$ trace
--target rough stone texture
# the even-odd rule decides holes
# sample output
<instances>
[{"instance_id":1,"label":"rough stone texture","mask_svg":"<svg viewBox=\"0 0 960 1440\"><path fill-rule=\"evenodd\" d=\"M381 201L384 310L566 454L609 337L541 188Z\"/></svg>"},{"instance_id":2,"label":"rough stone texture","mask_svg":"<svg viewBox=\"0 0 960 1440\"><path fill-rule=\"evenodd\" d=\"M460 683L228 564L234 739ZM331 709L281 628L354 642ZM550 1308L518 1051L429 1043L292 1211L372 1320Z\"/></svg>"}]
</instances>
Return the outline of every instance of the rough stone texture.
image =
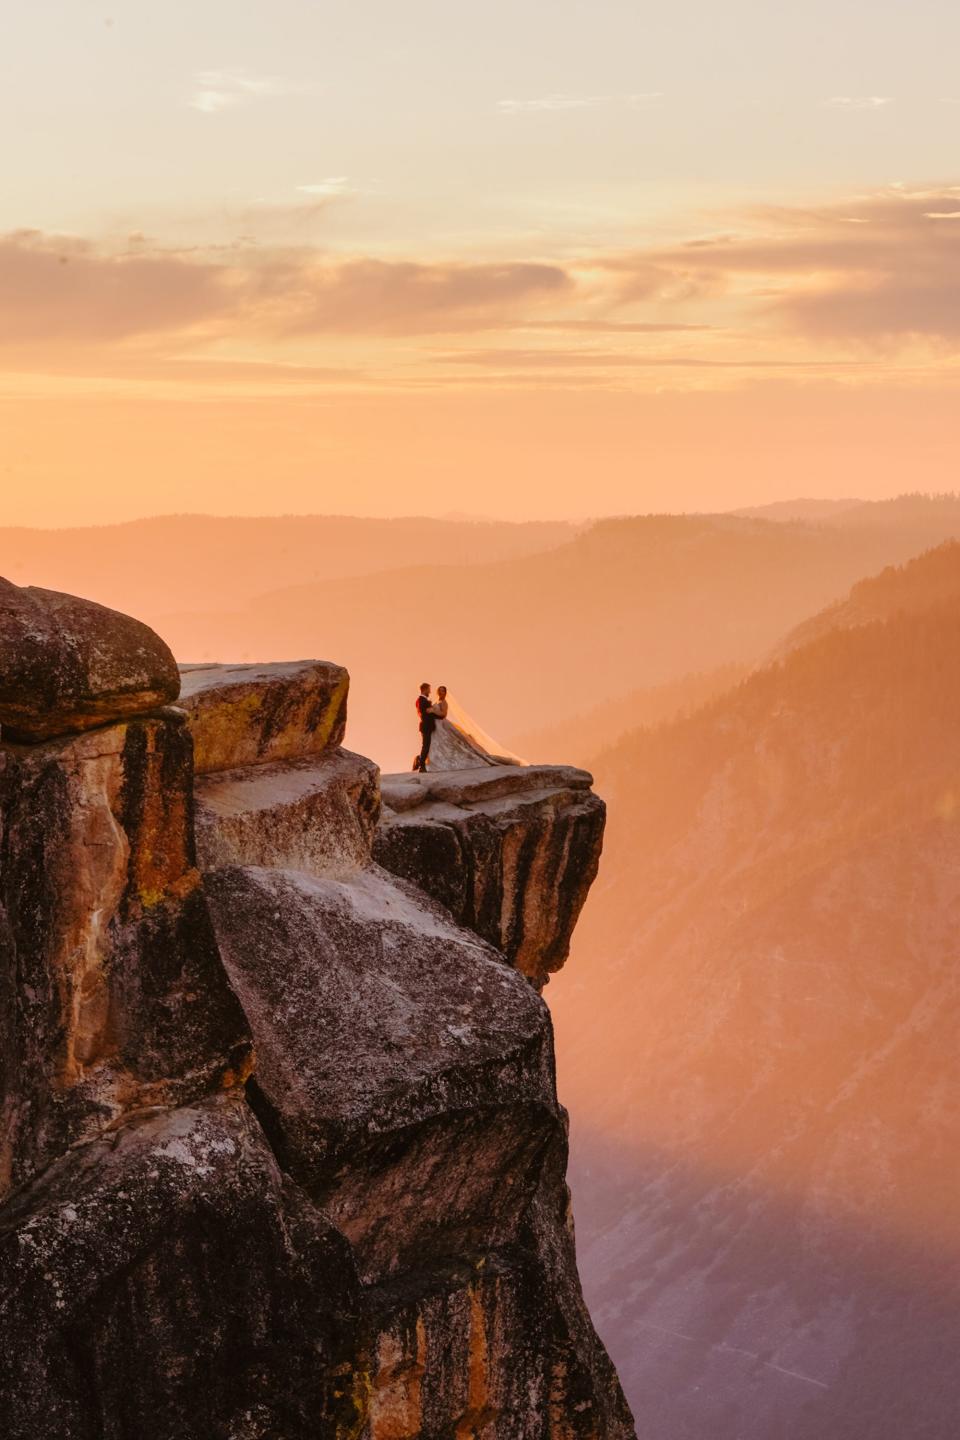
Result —
<instances>
[{"instance_id":1,"label":"rough stone texture","mask_svg":"<svg viewBox=\"0 0 960 1440\"><path fill-rule=\"evenodd\" d=\"M0 747L0 1194L44 1165L71 1142L87 1138L135 1107L193 1098L212 1086L236 1083L248 1067L249 1033L238 1002L225 982L195 864L189 736L179 719L137 719L78 737L30 746Z\"/></svg>"},{"instance_id":2,"label":"rough stone texture","mask_svg":"<svg viewBox=\"0 0 960 1440\"><path fill-rule=\"evenodd\" d=\"M629 1440L630 1412L581 1299L568 1213L565 1116L556 1098L550 1014L527 980L481 933L509 938L517 966L534 970L533 909L546 912L537 934L555 962L580 904L576 854L593 873L603 814L580 772L517 772L394 796L391 826L437 830L460 847L440 857L450 893L497 895L499 923L476 901L476 934L434 898L371 861L380 803L376 766L341 749L346 674L315 664L192 671L185 707L68 740L0 747L0 1089L4 1126L0 1215L0 1410L5 1440ZM192 739L206 771L193 784Z\"/></svg>"},{"instance_id":3,"label":"rough stone texture","mask_svg":"<svg viewBox=\"0 0 960 1440\"><path fill-rule=\"evenodd\" d=\"M458 922L489 941L540 988L567 957L572 933L599 864L605 818L605 804L591 792L592 778L585 772L568 767L530 766L386 776L382 779L383 813L373 846L377 863L413 883L448 908Z\"/></svg>"},{"instance_id":4,"label":"rough stone texture","mask_svg":"<svg viewBox=\"0 0 960 1440\"><path fill-rule=\"evenodd\" d=\"M371 1440L447 1440L451 1437L475 1437L484 1440L576 1440L631 1436L634 1430L613 1369L594 1336L580 1301L581 1319L571 1326L557 1301L555 1279L535 1249L517 1245L513 1250L490 1253L474 1266L448 1272L416 1295L385 1290L372 1297L383 1308L374 1352L368 1426L363 1435Z\"/></svg>"},{"instance_id":5,"label":"rough stone texture","mask_svg":"<svg viewBox=\"0 0 960 1440\"><path fill-rule=\"evenodd\" d=\"M516 1244L483 1254L479 1261L432 1275L418 1290L405 1283L373 1290L370 1300L380 1317L373 1361L368 1433L371 1440L402 1437L444 1440L451 1436L564 1440L633 1437L633 1424L612 1365L597 1338L580 1294L564 1176L566 1147L556 1143L547 1153L533 1200L516 1232Z\"/></svg>"},{"instance_id":6,"label":"rough stone texture","mask_svg":"<svg viewBox=\"0 0 960 1440\"><path fill-rule=\"evenodd\" d=\"M511 1226L524 1184L504 1185L503 1174L524 1177L557 1122L549 1015L532 991L493 951L456 927L439 908L373 867L345 881L315 879L293 872L248 869L218 872L205 881L222 957L253 1028L259 1062L255 1082L260 1111L289 1172L326 1207L354 1245L363 1277L370 1282L415 1258L417 1248L463 1254L463 1232L472 1226L490 1241L502 1223Z\"/></svg>"},{"instance_id":7,"label":"rough stone texture","mask_svg":"<svg viewBox=\"0 0 960 1440\"><path fill-rule=\"evenodd\" d=\"M590 1322L580 1294L567 1209L565 1116L556 1101L550 1015L536 993L493 949L459 928L441 908L373 866L336 881L278 869L234 868L209 875L205 882L224 963L251 1022L259 1062L250 1097L282 1165L348 1242L362 1284L373 1353L367 1437L395 1437L628 1437L633 1427L614 1372Z\"/></svg>"},{"instance_id":8,"label":"rough stone texture","mask_svg":"<svg viewBox=\"0 0 960 1440\"><path fill-rule=\"evenodd\" d=\"M310 660L276 664L199 665L181 667L181 706L186 710L194 744L194 765L197 774L274 761L313 756L340 745L344 737L349 679L345 668L328 662Z\"/></svg>"},{"instance_id":9,"label":"rough stone texture","mask_svg":"<svg viewBox=\"0 0 960 1440\"><path fill-rule=\"evenodd\" d=\"M312 759L277 762L201 776L196 783L196 831L201 867L211 869L237 864L279 866L318 874L352 867L367 860L380 811L379 772L373 762L339 748Z\"/></svg>"},{"instance_id":10,"label":"rough stone texture","mask_svg":"<svg viewBox=\"0 0 960 1440\"><path fill-rule=\"evenodd\" d=\"M90 601L62 593L31 587L19 587L0 577L0 723L4 740L35 741L83 731L119 718L153 710L177 699L180 682L177 666L167 645L146 624Z\"/></svg>"},{"instance_id":11,"label":"rough stone texture","mask_svg":"<svg viewBox=\"0 0 960 1440\"><path fill-rule=\"evenodd\" d=\"M357 1434L366 1404L358 1327L359 1291L345 1242L281 1172L252 1113L236 1091L233 1097L134 1118L115 1134L70 1152L11 1200L0 1216L0 1388L5 1440L248 1440Z\"/></svg>"}]
</instances>

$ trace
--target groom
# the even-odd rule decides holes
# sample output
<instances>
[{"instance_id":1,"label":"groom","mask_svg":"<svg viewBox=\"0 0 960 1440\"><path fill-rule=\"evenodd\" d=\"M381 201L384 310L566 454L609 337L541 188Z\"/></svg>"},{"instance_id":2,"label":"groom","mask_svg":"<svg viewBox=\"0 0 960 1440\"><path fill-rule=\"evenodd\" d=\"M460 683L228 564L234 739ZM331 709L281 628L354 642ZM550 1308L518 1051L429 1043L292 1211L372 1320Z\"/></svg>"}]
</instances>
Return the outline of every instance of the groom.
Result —
<instances>
[{"instance_id":1,"label":"groom","mask_svg":"<svg viewBox=\"0 0 960 1440\"><path fill-rule=\"evenodd\" d=\"M420 687L420 693L416 701L416 707L419 719L419 728L422 738L422 743L420 753L414 760L413 769L417 771L425 771L428 767L428 758L432 739L436 726L436 716L430 713L431 699L431 685L425 681Z\"/></svg>"}]
</instances>

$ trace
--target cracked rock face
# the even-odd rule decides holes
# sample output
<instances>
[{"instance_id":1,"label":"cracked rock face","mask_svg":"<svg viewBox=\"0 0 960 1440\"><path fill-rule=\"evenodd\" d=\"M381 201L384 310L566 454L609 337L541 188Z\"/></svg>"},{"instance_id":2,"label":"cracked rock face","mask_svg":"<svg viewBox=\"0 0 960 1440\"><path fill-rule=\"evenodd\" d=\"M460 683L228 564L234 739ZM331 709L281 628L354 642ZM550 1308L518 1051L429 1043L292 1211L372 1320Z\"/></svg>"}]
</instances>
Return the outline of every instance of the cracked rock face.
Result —
<instances>
[{"instance_id":1,"label":"cracked rock face","mask_svg":"<svg viewBox=\"0 0 960 1440\"><path fill-rule=\"evenodd\" d=\"M252 1025L258 1057L256 1106L288 1169L350 1238L363 1279L369 1283L417 1263L418 1254L454 1258L490 1245L514 1226L544 1147L561 1127L554 1089L552 1038L548 1014L529 986L495 952L458 928L424 897L370 867L345 880L319 880L287 871L227 870L208 876L206 884L224 964Z\"/></svg>"},{"instance_id":2,"label":"cracked rock face","mask_svg":"<svg viewBox=\"0 0 960 1440\"><path fill-rule=\"evenodd\" d=\"M133 1440L142 1437L264 1437L350 1434L361 1416L364 1397L352 1370L358 1348L358 1291L347 1245L315 1209L305 1206L282 1174L249 1107L234 1096L137 1116L113 1134L68 1152L14 1198L0 1217L0 1378L6 1436L70 1440Z\"/></svg>"},{"instance_id":3,"label":"cracked rock face","mask_svg":"<svg viewBox=\"0 0 960 1440\"><path fill-rule=\"evenodd\" d=\"M564 1113L556 1098L550 1016L531 983L559 963L598 857L604 812L581 772L531 769L406 788L388 779L382 827L377 767L341 748L347 679L339 667L311 662L273 667L215 667L187 682L184 708L34 745L0 743L0 1328L0 1399L6 1440L629 1440L633 1426L615 1374L582 1302L570 1224ZM391 873L373 860L392 835Z\"/></svg>"},{"instance_id":4,"label":"cracked rock face","mask_svg":"<svg viewBox=\"0 0 960 1440\"><path fill-rule=\"evenodd\" d=\"M386 776L382 782L383 813L374 844L374 856L381 865L418 886L448 908L458 921L496 947L540 988L566 959L573 930L598 868L606 808L591 789L592 777L571 767L525 766Z\"/></svg>"},{"instance_id":5,"label":"cracked rock face","mask_svg":"<svg viewBox=\"0 0 960 1440\"><path fill-rule=\"evenodd\" d=\"M178 717L139 720L36 746L0 746L0 1111L0 1192L25 1179L77 1140L87 1139L137 1107L192 1099L212 1088L241 1082L249 1066L249 1031L239 1003L225 979L195 861L190 739Z\"/></svg>"},{"instance_id":6,"label":"cracked rock face","mask_svg":"<svg viewBox=\"0 0 960 1440\"><path fill-rule=\"evenodd\" d=\"M150 628L133 618L78 597L33 587L19 587L0 577L0 725L5 740L34 741L90 729L111 720L147 712L176 700L180 686L179 672L169 648Z\"/></svg>"}]
</instances>

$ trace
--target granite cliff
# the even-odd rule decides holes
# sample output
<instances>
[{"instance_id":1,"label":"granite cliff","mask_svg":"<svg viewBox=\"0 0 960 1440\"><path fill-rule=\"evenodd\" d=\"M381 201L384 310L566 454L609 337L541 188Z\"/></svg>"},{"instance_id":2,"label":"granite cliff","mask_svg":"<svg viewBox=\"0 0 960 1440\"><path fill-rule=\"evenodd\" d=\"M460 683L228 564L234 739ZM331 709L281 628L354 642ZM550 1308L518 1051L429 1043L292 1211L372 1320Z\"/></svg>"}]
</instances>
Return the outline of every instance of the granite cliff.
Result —
<instances>
[{"instance_id":1,"label":"granite cliff","mask_svg":"<svg viewBox=\"0 0 960 1440\"><path fill-rule=\"evenodd\" d=\"M566 1183L566 1120L556 1096L551 1021L536 988L561 963L599 855L604 813L584 773L544 767L385 782L372 762L343 749L348 675L330 663L187 668L180 684L168 650L153 633L98 605L1 583L0 610L0 1393L8 1440L297 1440L301 1438L615 1440L634 1434L628 1408L580 1296Z\"/></svg>"}]
</instances>

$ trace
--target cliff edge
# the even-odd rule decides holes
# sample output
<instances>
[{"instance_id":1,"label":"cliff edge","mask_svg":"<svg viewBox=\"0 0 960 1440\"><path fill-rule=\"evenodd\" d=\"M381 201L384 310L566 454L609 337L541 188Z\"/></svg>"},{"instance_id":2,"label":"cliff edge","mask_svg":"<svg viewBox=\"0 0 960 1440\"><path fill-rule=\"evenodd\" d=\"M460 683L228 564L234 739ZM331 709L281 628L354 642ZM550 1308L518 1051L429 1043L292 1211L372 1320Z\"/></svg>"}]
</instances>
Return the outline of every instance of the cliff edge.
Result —
<instances>
[{"instance_id":1,"label":"cliff edge","mask_svg":"<svg viewBox=\"0 0 960 1440\"><path fill-rule=\"evenodd\" d=\"M370 761L343 749L348 676L328 663L187 668L178 705L165 646L113 611L3 584L0 631L0 1385L8 1440L416 1440L581 1440L634 1435L620 1385L581 1300L565 1180L567 1127L555 1090L552 1026L536 988L561 962L599 856L604 814L583 773L535 767L511 783L490 768L481 782L385 780ZM34 694L35 677L52 661L63 694Z\"/></svg>"}]
</instances>

